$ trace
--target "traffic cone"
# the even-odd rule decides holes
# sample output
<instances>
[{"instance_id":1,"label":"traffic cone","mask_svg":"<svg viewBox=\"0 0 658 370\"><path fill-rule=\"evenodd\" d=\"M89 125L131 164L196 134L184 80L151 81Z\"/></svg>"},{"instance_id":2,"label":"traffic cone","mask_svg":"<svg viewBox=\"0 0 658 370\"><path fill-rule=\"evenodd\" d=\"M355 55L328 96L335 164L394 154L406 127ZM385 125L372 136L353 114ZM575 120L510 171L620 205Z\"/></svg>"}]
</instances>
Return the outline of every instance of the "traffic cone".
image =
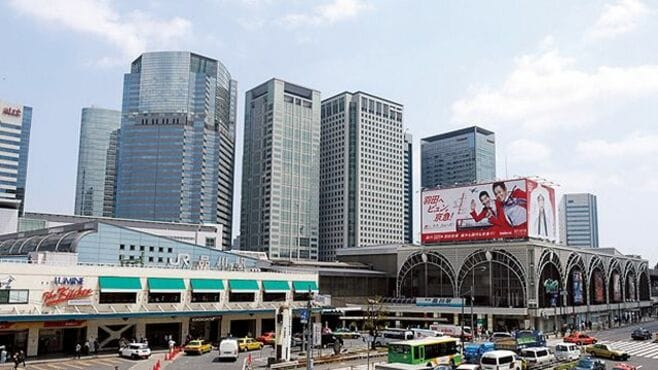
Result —
<instances>
[{"instance_id":1,"label":"traffic cone","mask_svg":"<svg viewBox=\"0 0 658 370\"><path fill-rule=\"evenodd\" d=\"M161 364L159 359L156 364L156 370L160 370L161 368Z\"/></svg>"}]
</instances>

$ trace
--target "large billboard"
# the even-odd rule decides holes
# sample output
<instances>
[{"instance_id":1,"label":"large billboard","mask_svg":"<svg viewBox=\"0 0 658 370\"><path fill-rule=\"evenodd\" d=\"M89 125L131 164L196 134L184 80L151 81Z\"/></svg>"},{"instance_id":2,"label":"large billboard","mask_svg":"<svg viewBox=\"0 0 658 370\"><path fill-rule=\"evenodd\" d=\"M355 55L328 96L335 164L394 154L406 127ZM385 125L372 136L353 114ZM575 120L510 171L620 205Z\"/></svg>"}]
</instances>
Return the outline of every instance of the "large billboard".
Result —
<instances>
[{"instance_id":1,"label":"large billboard","mask_svg":"<svg viewBox=\"0 0 658 370\"><path fill-rule=\"evenodd\" d=\"M446 242L497 239L512 239L525 238L529 236L551 240L555 240L555 193L552 188L528 179L519 179L426 191L422 191L421 207L421 239L423 244Z\"/></svg>"},{"instance_id":2,"label":"large billboard","mask_svg":"<svg viewBox=\"0 0 658 370\"><path fill-rule=\"evenodd\" d=\"M0 122L12 124L21 126L22 122L23 106L15 104L8 103L4 101L0 101Z\"/></svg>"},{"instance_id":3,"label":"large billboard","mask_svg":"<svg viewBox=\"0 0 658 370\"><path fill-rule=\"evenodd\" d=\"M573 270L572 275L572 286L573 304L584 304L583 291L583 278L581 270Z\"/></svg>"},{"instance_id":4,"label":"large billboard","mask_svg":"<svg viewBox=\"0 0 658 370\"><path fill-rule=\"evenodd\" d=\"M598 270L595 270L593 275L594 283L594 299L595 303L605 303L604 281L602 272Z\"/></svg>"}]
</instances>

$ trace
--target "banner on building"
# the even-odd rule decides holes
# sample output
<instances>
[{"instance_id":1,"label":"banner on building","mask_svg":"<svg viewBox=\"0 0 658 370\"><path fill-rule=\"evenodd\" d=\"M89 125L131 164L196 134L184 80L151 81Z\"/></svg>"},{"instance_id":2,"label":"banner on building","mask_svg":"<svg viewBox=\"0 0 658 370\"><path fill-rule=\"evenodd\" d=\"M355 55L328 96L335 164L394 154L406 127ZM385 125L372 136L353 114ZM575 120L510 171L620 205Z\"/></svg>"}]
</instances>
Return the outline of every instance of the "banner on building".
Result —
<instances>
[{"instance_id":1,"label":"banner on building","mask_svg":"<svg viewBox=\"0 0 658 370\"><path fill-rule=\"evenodd\" d=\"M613 294L613 298L614 302L621 302L622 299L621 294L621 286L620 277L619 273L615 272L612 274Z\"/></svg>"},{"instance_id":2,"label":"banner on building","mask_svg":"<svg viewBox=\"0 0 658 370\"><path fill-rule=\"evenodd\" d=\"M602 272L599 270L595 270L593 275L594 283L594 299L595 303L605 303L604 281Z\"/></svg>"},{"instance_id":3,"label":"banner on building","mask_svg":"<svg viewBox=\"0 0 658 370\"><path fill-rule=\"evenodd\" d=\"M447 242L498 239L515 239L532 237L550 240L555 240L555 193L552 188L528 179L519 179L424 191L421 196L421 239L423 244Z\"/></svg>"},{"instance_id":4,"label":"banner on building","mask_svg":"<svg viewBox=\"0 0 658 370\"><path fill-rule=\"evenodd\" d=\"M574 270L572 273L572 290L573 300L574 304L584 304L583 289L583 281L582 272L579 270Z\"/></svg>"}]
</instances>

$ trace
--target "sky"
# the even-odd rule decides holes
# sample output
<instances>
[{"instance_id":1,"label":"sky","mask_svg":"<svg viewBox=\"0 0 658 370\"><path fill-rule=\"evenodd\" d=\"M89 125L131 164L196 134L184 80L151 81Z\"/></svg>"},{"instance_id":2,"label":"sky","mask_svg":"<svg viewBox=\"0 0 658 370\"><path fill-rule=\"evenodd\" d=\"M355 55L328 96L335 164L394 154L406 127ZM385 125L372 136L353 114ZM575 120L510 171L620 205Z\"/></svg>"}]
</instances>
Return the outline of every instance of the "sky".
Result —
<instances>
[{"instance_id":1,"label":"sky","mask_svg":"<svg viewBox=\"0 0 658 370\"><path fill-rule=\"evenodd\" d=\"M106 1L100 0L7 0L0 3L3 49L0 53L0 99L34 107L27 182L26 210L39 212L68 213L73 212L81 109L88 106L120 109L123 77L133 60L145 51L188 50L223 61L239 85L234 232L238 231L244 101L244 91L274 77L319 90L325 98L346 90L361 90L404 104L406 129L414 136L416 191L419 183L419 138L475 124L497 132L497 177L538 176L558 184L557 192L589 192L597 194L601 247L614 247L626 254L640 254L655 265L658 254L652 229L658 219L658 52L658 2L635 0L581 1L559 0L534 1L288 0Z\"/></svg>"}]
</instances>

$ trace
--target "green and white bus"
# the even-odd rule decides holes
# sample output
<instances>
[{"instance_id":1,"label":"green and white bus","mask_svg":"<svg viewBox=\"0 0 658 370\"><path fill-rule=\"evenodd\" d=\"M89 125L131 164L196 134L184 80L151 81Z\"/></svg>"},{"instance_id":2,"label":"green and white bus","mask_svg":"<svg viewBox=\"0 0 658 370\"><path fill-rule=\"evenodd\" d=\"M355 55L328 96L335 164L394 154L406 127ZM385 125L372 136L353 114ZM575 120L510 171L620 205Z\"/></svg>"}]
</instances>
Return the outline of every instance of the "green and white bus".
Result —
<instances>
[{"instance_id":1,"label":"green and white bus","mask_svg":"<svg viewBox=\"0 0 658 370\"><path fill-rule=\"evenodd\" d=\"M412 365L420 365L420 367L434 367L438 365L446 365L457 366L462 363L462 356L458 338L447 337L431 337L420 339L405 341L393 342L388 344L388 364L396 363Z\"/></svg>"}]
</instances>

